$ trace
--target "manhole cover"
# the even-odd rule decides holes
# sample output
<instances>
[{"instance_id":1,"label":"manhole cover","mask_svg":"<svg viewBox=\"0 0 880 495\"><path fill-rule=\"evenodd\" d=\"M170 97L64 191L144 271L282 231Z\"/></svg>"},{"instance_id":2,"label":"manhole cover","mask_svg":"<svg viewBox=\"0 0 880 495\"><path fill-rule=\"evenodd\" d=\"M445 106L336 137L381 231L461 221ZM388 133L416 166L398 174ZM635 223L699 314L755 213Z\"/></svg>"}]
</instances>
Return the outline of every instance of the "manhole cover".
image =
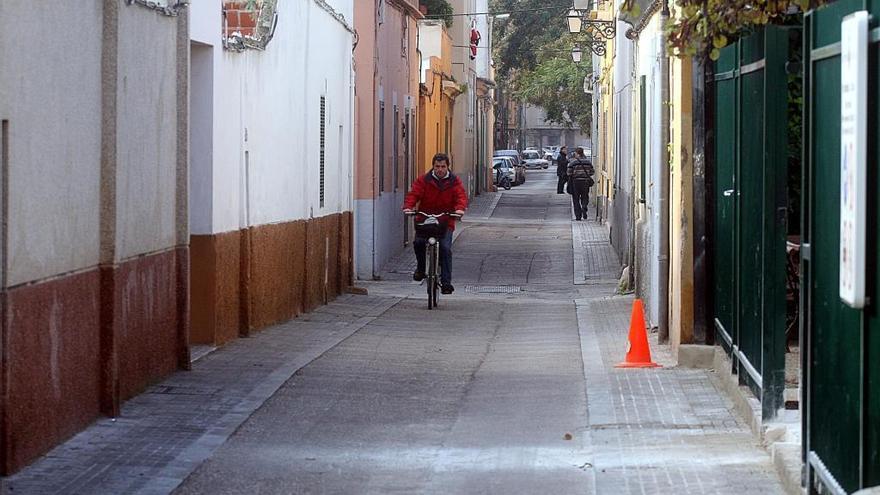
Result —
<instances>
[{"instance_id":1,"label":"manhole cover","mask_svg":"<svg viewBox=\"0 0 880 495\"><path fill-rule=\"evenodd\" d=\"M494 286L480 286L468 285L465 287L466 292L475 293L497 293L495 294L508 293L521 292L522 288L519 286L504 285Z\"/></svg>"}]
</instances>

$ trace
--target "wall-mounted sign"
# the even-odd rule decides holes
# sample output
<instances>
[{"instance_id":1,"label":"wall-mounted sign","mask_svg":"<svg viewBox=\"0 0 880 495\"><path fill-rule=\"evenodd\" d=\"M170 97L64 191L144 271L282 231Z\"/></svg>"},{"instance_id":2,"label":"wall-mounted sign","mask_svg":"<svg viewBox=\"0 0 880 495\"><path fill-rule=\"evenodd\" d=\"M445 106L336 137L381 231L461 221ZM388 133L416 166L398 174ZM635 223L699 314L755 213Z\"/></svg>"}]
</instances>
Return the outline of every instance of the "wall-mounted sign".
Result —
<instances>
[{"instance_id":1,"label":"wall-mounted sign","mask_svg":"<svg viewBox=\"0 0 880 495\"><path fill-rule=\"evenodd\" d=\"M840 207L840 249L839 258L840 270L839 289L840 297L848 306L861 309L865 304L866 194L866 138L868 15L867 11L858 11L844 18L841 24L841 72Z\"/></svg>"}]
</instances>

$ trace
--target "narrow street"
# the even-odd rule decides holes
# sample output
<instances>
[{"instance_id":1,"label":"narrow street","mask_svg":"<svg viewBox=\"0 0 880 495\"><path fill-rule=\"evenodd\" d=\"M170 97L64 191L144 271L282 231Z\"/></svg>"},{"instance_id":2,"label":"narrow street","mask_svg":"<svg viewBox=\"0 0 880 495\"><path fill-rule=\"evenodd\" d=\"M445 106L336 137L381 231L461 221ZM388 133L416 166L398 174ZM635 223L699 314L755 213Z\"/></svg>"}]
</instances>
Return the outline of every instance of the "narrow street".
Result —
<instances>
[{"instance_id":1,"label":"narrow street","mask_svg":"<svg viewBox=\"0 0 880 495\"><path fill-rule=\"evenodd\" d=\"M500 195L486 194L474 203L454 245L454 295L441 297L439 310L427 311L423 286L410 280L414 258L407 249L390 264L381 281L365 283L370 296L346 295L312 313L235 342L196 361L192 372L180 372L124 405L119 419L100 421L4 483L4 493L442 493L784 493L768 457L709 378L713 371L672 367L668 350L651 339L655 360L668 367L652 370L617 370L612 367L623 358L632 296L616 296L615 266L596 266L605 255L584 256L575 275L571 234L597 252L607 247L595 244L604 229L594 222L570 222L569 195L555 195L553 171L530 172L528 183Z\"/></svg>"}]
</instances>

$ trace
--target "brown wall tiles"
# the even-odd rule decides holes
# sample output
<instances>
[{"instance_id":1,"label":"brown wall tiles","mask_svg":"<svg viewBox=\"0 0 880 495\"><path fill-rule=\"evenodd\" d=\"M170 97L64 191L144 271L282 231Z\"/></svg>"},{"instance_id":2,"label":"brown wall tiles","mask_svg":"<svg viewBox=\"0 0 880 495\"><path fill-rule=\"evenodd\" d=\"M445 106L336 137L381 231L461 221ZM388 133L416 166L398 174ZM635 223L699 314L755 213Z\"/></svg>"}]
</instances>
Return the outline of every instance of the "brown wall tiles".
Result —
<instances>
[{"instance_id":1,"label":"brown wall tiles","mask_svg":"<svg viewBox=\"0 0 880 495\"><path fill-rule=\"evenodd\" d=\"M345 212L340 215L340 224L339 233L340 235L338 256L340 293L353 284L353 255L352 234L353 224L352 220L353 216L351 212Z\"/></svg>"},{"instance_id":2,"label":"brown wall tiles","mask_svg":"<svg viewBox=\"0 0 880 495\"><path fill-rule=\"evenodd\" d=\"M295 222L296 226L293 233L293 238L291 246L288 251L293 260L293 270L289 288L288 289L292 295L297 316L306 311L305 294L305 290L307 267L307 261L305 255L306 251L307 233L307 221L303 220Z\"/></svg>"},{"instance_id":3,"label":"brown wall tiles","mask_svg":"<svg viewBox=\"0 0 880 495\"><path fill-rule=\"evenodd\" d=\"M2 470L5 475L14 472L87 425L100 414L100 272L95 270L9 290L6 294L5 316L2 329L6 346L3 375L5 379L2 455Z\"/></svg>"},{"instance_id":4,"label":"brown wall tiles","mask_svg":"<svg viewBox=\"0 0 880 495\"><path fill-rule=\"evenodd\" d=\"M175 250L176 280L176 290L175 294L177 314L176 322L177 326L176 337L177 359L177 368L185 370L191 370L191 356L189 343L190 339L190 259L188 246L178 246Z\"/></svg>"},{"instance_id":5,"label":"brown wall tiles","mask_svg":"<svg viewBox=\"0 0 880 495\"><path fill-rule=\"evenodd\" d=\"M191 317L190 342L198 344L221 345L239 336L240 312L240 252L242 235L239 230L215 235L191 235L190 259L191 269Z\"/></svg>"},{"instance_id":6,"label":"brown wall tiles","mask_svg":"<svg viewBox=\"0 0 880 495\"><path fill-rule=\"evenodd\" d=\"M325 243L326 217L312 219L308 222L306 232L306 264L307 270L305 276L305 308L308 313L325 302L324 293Z\"/></svg>"},{"instance_id":7,"label":"brown wall tiles","mask_svg":"<svg viewBox=\"0 0 880 495\"><path fill-rule=\"evenodd\" d=\"M339 233L340 229L340 217L342 216L337 214L327 217L327 225L326 232L329 247L326 265L327 280L326 297L325 303L333 299L336 295L340 293L339 280L339 265L338 260L340 256L340 237Z\"/></svg>"},{"instance_id":8,"label":"brown wall tiles","mask_svg":"<svg viewBox=\"0 0 880 495\"><path fill-rule=\"evenodd\" d=\"M177 280L176 250L170 250L159 254L140 257L120 264L116 269L115 294L116 346L120 400L125 400L142 391L145 387L176 370L178 366L177 334L178 330L177 284L188 284L188 280Z\"/></svg>"},{"instance_id":9,"label":"brown wall tiles","mask_svg":"<svg viewBox=\"0 0 880 495\"><path fill-rule=\"evenodd\" d=\"M305 221L297 221L259 226L248 229L250 238L248 259L250 276L246 291L248 302L248 331L259 329L277 323L289 320L302 312L302 302L296 289L298 272L305 268L298 262L304 251Z\"/></svg>"}]
</instances>

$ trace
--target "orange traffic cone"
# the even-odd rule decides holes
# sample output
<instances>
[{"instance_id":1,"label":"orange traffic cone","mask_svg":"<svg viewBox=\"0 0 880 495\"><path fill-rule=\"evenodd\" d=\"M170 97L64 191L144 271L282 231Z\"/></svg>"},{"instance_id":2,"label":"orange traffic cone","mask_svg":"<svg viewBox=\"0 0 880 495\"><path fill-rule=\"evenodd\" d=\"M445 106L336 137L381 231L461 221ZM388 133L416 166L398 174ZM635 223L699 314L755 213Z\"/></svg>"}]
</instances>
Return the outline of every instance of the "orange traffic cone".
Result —
<instances>
[{"instance_id":1,"label":"orange traffic cone","mask_svg":"<svg viewBox=\"0 0 880 495\"><path fill-rule=\"evenodd\" d=\"M614 365L618 368L644 368L661 367L652 361L646 331L646 327L642 299L635 299L632 310L626 357L624 362Z\"/></svg>"}]
</instances>

